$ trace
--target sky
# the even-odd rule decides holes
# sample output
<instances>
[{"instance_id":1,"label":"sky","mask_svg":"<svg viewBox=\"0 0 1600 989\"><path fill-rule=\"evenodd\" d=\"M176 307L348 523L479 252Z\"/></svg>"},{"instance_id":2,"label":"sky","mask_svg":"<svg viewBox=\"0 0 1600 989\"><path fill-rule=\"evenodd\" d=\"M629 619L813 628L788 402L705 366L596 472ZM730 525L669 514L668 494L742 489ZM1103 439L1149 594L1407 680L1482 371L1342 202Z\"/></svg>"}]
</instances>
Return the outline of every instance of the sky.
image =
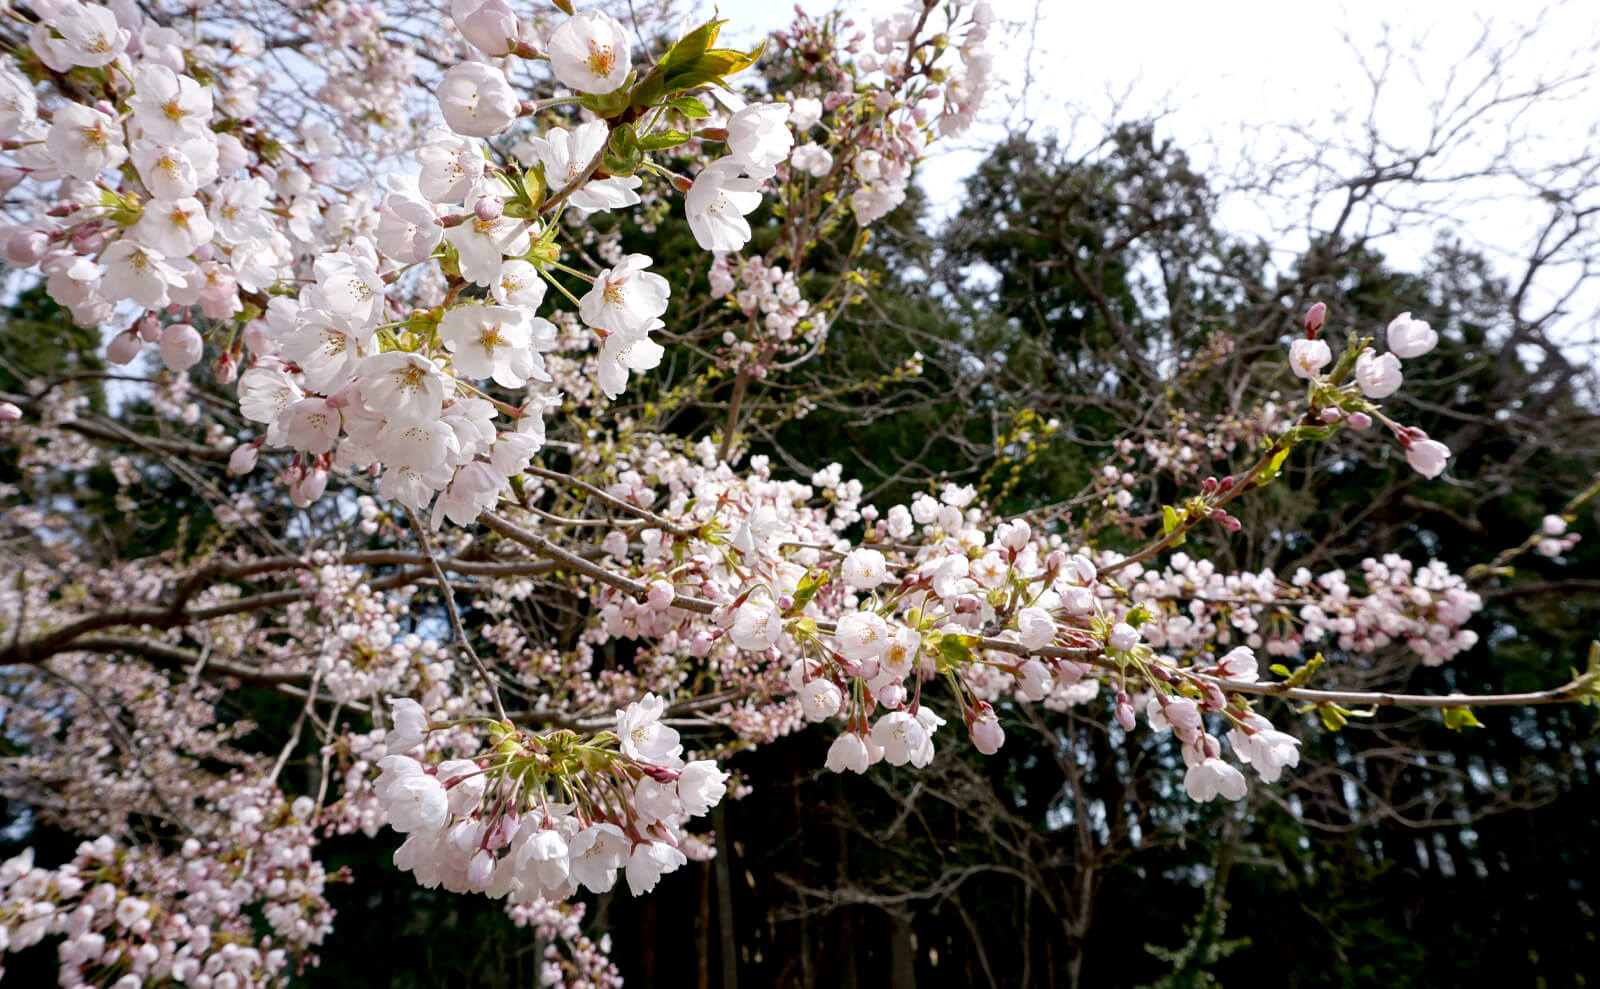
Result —
<instances>
[{"instance_id":1,"label":"sky","mask_svg":"<svg viewBox=\"0 0 1600 989\"><path fill-rule=\"evenodd\" d=\"M1504 75L1514 83L1530 84L1565 69L1600 65L1600 21L1595 0L1542 4L1494 0L1350 0L1326 3L1287 3L1280 0L1137 0L1085 3L1060 0L991 0L997 15L1013 27L990 43L1005 86L990 98L987 127L977 128L965 147L936 147L921 176L933 199L949 208L986 145L1026 121L1035 133L1068 130L1083 113L1097 121L1161 114L1158 132L1175 139L1204 169L1236 169L1246 148L1307 147L1285 129L1294 123L1322 136L1360 134L1372 93L1363 61L1376 62L1385 36L1396 53L1375 121L1380 131L1400 146L1413 147L1426 135L1435 102L1465 93L1482 77L1488 62L1468 54L1484 32L1504 45L1537 24L1510 58ZM1517 162L1526 170L1589 152L1600 156L1600 83L1593 79L1564 87L1532 113L1483 121L1464 133L1448 163L1463 170L1482 165L1514 127ZM1460 187L1441 214L1386 242L1393 262L1415 266L1442 231L1490 251L1509 270L1525 252L1545 211L1530 207L1521 183L1490 179ZM1307 223L1327 222L1287 203L1237 195L1226 202L1221 221L1231 229L1275 237L1286 257L1300 246ZM794 0L746 0L723 11L731 35L748 38L784 25L793 13ZM1600 301L1600 287L1575 299L1572 338L1592 336ZM902 7L902 0L866 0L842 5L864 23ZM801 7L820 14L834 4L801 0ZM1600 206L1600 188L1589 199Z\"/></svg>"}]
</instances>

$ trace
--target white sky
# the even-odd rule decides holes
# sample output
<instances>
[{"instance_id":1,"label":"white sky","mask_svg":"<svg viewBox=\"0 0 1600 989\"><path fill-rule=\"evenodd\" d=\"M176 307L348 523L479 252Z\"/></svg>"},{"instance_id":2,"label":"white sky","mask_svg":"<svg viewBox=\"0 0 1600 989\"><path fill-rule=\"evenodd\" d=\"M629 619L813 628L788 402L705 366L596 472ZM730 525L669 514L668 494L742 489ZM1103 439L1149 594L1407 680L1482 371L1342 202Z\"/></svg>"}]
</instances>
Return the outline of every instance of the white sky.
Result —
<instances>
[{"instance_id":1,"label":"white sky","mask_svg":"<svg viewBox=\"0 0 1600 989\"><path fill-rule=\"evenodd\" d=\"M1323 133L1352 132L1364 120L1370 92L1357 52L1372 52L1385 31L1399 50L1412 53L1414 65L1396 65L1382 103L1380 130L1401 142L1417 134L1430 117L1429 103L1481 76L1483 64L1462 61L1481 33L1508 40L1534 21L1542 4L1494 0L1350 0L1338 4L1274 0L1129 0L1085 3L1049 0L991 0L997 16L1018 26L991 38L997 69L1007 81L985 112L995 124L968 137L969 146L992 142L1004 123L1033 119L1037 131L1068 127L1075 111L1105 120L1120 101L1124 120L1164 111L1160 130L1190 152L1200 166L1235 163L1250 134L1263 144L1284 140L1280 127L1294 123L1314 125ZM1408 267L1422 257L1441 228L1493 251L1507 251L1506 266L1529 244L1538 215L1522 202L1454 202L1447 220L1424 226L1385 245L1395 263ZM1527 81L1572 64L1595 65L1600 47L1600 0L1570 0L1547 9L1538 29L1510 62L1509 77ZM1591 82L1516 123L1524 163L1541 163L1600 147L1600 85ZM732 38L746 39L781 26L793 16L794 0L748 0L722 9ZM982 150L937 149L921 174L935 202L951 203ZM1260 233L1304 220L1281 203L1233 202L1222 218L1230 229ZM903 0L866 0L842 5L870 32L870 19L900 9ZM1465 165L1506 132L1504 120L1465 141L1459 160ZM1472 198L1481 200L1512 188L1503 184L1472 189ZM1582 300L1584 317L1600 308L1599 289ZM820 14L834 4L801 0L801 7ZM1591 327L1573 325L1572 339L1589 339Z\"/></svg>"}]
</instances>

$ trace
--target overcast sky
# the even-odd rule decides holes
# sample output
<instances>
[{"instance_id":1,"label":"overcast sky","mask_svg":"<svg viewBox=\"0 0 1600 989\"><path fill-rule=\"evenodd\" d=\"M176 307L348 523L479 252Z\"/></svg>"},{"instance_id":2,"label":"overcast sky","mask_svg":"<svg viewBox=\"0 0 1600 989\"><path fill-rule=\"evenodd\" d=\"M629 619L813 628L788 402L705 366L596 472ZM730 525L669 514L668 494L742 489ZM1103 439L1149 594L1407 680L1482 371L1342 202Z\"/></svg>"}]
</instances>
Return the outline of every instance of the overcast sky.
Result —
<instances>
[{"instance_id":1,"label":"overcast sky","mask_svg":"<svg viewBox=\"0 0 1600 989\"><path fill-rule=\"evenodd\" d=\"M1433 100L1482 76L1485 63L1465 58L1483 32L1507 42L1532 23L1542 5L1502 0L1347 0L1331 3L1286 3L1281 0L1130 0L1090 3L1042 0L991 0L1000 18L1023 26L992 48L1005 83L986 111L993 124L970 143L982 145L1004 131L1000 123L1032 120L1037 131L1065 127L1075 111L1104 117L1120 102L1123 120L1161 112L1161 131L1192 152L1203 167L1236 164L1248 138L1263 148L1284 137L1271 129L1298 122L1329 132L1359 130L1371 95L1360 54L1372 54L1385 34L1415 65L1395 65L1381 105L1380 129L1401 142L1427 125ZM1421 258L1441 228L1501 255L1507 268L1530 241L1538 216L1527 204L1480 201L1509 186L1472 189L1474 201L1452 205L1448 220L1427 225L1387 245L1395 262L1409 266ZM1600 1L1575 0L1545 9L1538 30L1510 60L1509 78L1528 81L1567 65L1593 64L1600 49ZM1515 122L1523 163L1550 162L1600 146L1600 88L1590 82ZM950 200L982 151L946 149L927 164L921 177L935 200ZM781 26L792 16L793 0L746 0L722 9L741 38ZM1304 220L1283 204L1233 201L1223 218L1234 229L1258 232ZM1506 120L1480 127L1460 153L1463 168L1505 134ZM868 0L844 5L865 23L903 6L898 0ZM808 12L831 10L833 3L800 0ZM1591 311L1600 297L1596 291L1584 305Z\"/></svg>"}]
</instances>

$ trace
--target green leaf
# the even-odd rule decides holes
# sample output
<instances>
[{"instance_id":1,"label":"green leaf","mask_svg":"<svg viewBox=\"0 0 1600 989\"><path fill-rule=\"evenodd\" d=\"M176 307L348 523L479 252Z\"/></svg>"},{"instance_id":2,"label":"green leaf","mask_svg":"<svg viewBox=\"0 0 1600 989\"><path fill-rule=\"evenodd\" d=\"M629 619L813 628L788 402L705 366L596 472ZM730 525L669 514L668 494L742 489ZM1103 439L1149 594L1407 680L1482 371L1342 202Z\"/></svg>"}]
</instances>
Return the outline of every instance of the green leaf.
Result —
<instances>
[{"instance_id":1,"label":"green leaf","mask_svg":"<svg viewBox=\"0 0 1600 989\"><path fill-rule=\"evenodd\" d=\"M1180 524L1180 517L1176 510L1170 505L1164 505L1162 510L1163 514L1163 535L1170 535Z\"/></svg>"},{"instance_id":2,"label":"green leaf","mask_svg":"<svg viewBox=\"0 0 1600 989\"><path fill-rule=\"evenodd\" d=\"M667 106L671 109L691 119L701 119L709 116L710 112L699 99L687 95L669 100Z\"/></svg>"},{"instance_id":3,"label":"green leaf","mask_svg":"<svg viewBox=\"0 0 1600 989\"><path fill-rule=\"evenodd\" d=\"M807 606L819 589L829 581L830 577L828 571L819 569L807 573L798 584L794 597L795 603L789 614L796 614Z\"/></svg>"},{"instance_id":4,"label":"green leaf","mask_svg":"<svg viewBox=\"0 0 1600 989\"><path fill-rule=\"evenodd\" d=\"M1291 672L1289 668L1283 664L1270 664L1269 671L1280 677L1286 677L1290 676Z\"/></svg>"},{"instance_id":5,"label":"green leaf","mask_svg":"<svg viewBox=\"0 0 1600 989\"><path fill-rule=\"evenodd\" d=\"M681 145L689 141L691 136L687 133L679 130L670 130L650 135L638 141L638 148L643 152L647 152L663 150Z\"/></svg>"},{"instance_id":6,"label":"green leaf","mask_svg":"<svg viewBox=\"0 0 1600 989\"><path fill-rule=\"evenodd\" d=\"M686 64L696 57L708 51L718 38L721 26L726 23L727 19L713 19L701 25L678 40L661 59L660 66L669 72Z\"/></svg>"},{"instance_id":7,"label":"green leaf","mask_svg":"<svg viewBox=\"0 0 1600 989\"><path fill-rule=\"evenodd\" d=\"M1323 722L1324 726L1328 731L1337 732L1347 724L1347 711L1334 704L1318 704L1317 711Z\"/></svg>"},{"instance_id":8,"label":"green leaf","mask_svg":"<svg viewBox=\"0 0 1600 989\"><path fill-rule=\"evenodd\" d=\"M632 124L621 124L611 131L603 164L606 171L613 176L630 176L641 167L644 159L637 133Z\"/></svg>"},{"instance_id":9,"label":"green leaf","mask_svg":"<svg viewBox=\"0 0 1600 989\"><path fill-rule=\"evenodd\" d=\"M1325 662L1323 655L1319 652L1303 665L1288 676L1287 684L1290 688L1304 686L1312 676Z\"/></svg>"},{"instance_id":10,"label":"green leaf","mask_svg":"<svg viewBox=\"0 0 1600 989\"><path fill-rule=\"evenodd\" d=\"M937 648L936 668L942 673L956 670L972 662L974 657L970 645L974 641L971 637L948 633L940 637Z\"/></svg>"},{"instance_id":11,"label":"green leaf","mask_svg":"<svg viewBox=\"0 0 1600 989\"><path fill-rule=\"evenodd\" d=\"M1446 707L1442 709L1444 724L1449 730L1460 732L1470 727L1483 727L1482 723L1476 718L1470 708L1462 706L1460 707Z\"/></svg>"}]
</instances>

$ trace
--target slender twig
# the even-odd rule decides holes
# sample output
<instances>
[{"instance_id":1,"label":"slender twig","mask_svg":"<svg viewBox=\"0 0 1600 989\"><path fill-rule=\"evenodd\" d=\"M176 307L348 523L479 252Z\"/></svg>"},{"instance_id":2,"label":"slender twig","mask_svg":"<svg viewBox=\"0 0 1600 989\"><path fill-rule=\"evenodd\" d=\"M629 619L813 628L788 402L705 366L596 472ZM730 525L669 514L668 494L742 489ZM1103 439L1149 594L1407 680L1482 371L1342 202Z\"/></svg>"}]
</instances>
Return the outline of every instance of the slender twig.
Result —
<instances>
[{"instance_id":1,"label":"slender twig","mask_svg":"<svg viewBox=\"0 0 1600 989\"><path fill-rule=\"evenodd\" d=\"M450 621L459 644L487 686L498 718L502 721L507 721L506 712L500 697L497 680L474 650L462 622L454 600L454 592L433 550L431 542L414 511L407 505L405 511L419 545L427 559L443 598Z\"/></svg>"}]
</instances>

